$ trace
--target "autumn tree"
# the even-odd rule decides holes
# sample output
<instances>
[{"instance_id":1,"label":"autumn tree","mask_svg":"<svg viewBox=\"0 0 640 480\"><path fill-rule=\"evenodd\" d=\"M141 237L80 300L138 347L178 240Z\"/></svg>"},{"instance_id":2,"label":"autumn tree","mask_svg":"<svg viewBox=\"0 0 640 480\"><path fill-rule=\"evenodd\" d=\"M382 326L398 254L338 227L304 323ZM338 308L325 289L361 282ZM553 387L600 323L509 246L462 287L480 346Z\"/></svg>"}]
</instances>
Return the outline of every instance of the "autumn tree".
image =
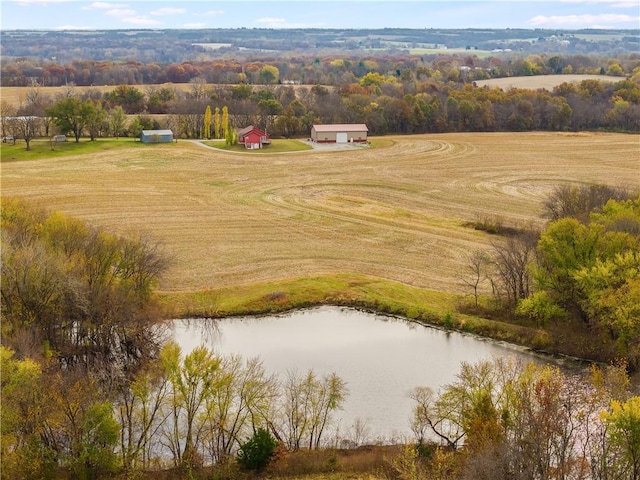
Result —
<instances>
[{"instance_id":1,"label":"autumn tree","mask_svg":"<svg viewBox=\"0 0 640 480\"><path fill-rule=\"evenodd\" d=\"M3 329L12 339L24 334L38 342L45 342L55 353L60 362L67 365L82 365L104 375L104 381L118 383L126 372L132 372L157 352L161 332L157 324L159 312L152 297L152 288L166 263L157 246L144 240L112 236L59 213L51 213L37 209L22 201L5 198L2 205L2 228L3 240L1 290L3 306Z\"/></svg>"},{"instance_id":2,"label":"autumn tree","mask_svg":"<svg viewBox=\"0 0 640 480\"><path fill-rule=\"evenodd\" d=\"M162 350L162 360L170 382L169 400L170 404L170 418L164 429L164 437L172 454L175 466L190 468L202 465L202 458L200 452L203 439L203 432L204 424L201 413L207 400L218 387L216 380L221 360L204 346L195 349L183 357L180 347L175 342L171 342Z\"/></svg>"},{"instance_id":3,"label":"autumn tree","mask_svg":"<svg viewBox=\"0 0 640 480\"><path fill-rule=\"evenodd\" d=\"M211 106L207 105L204 116L204 138L208 138L207 139L211 137L211 125L212 117Z\"/></svg>"},{"instance_id":4,"label":"autumn tree","mask_svg":"<svg viewBox=\"0 0 640 480\"><path fill-rule=\"evenodd\" d=\"M279 80L280 73L278 68L272 65L266 65L260 69L257 76L261 79L264 84L273 84L278 82Z\"/></svg>"},{"instance_id":5,"label":"autumn tree","mask_svg":"<svg viewBox=\"0 0 640 480\"><path fill-rule=\"evenodd\" d=\"M146 363L142 369L136 373L129 383L128 388L122 389L118 392L117 401L118 418L121 426L120 443L120 454L123 467L127 470L134 470L138 468L147 469L151 466L152 459L160 454L158 450L158 439L163 425L168 416L166 409L170 388L168 365L162 362L163 354L159 358L155 358Z\"/></svg>"},{"instance_id":6,"label":"autumn tree","mask_svg":"<svg viewBox=\"0 0 640 480\"><path fill-rule=\"evenodd\" d=\"M213 118L214 134L214 138L218 139L221 138L222 124L221 116L219 107L215 107Z\"/></svg>"},{"instance_id":7,"label":"autumn tree","mask_svg":"<svg viewBox=\"0 0 640 480\"><path fill-rule=\"evenodd\" d=\"M46 436L46 421L50 412L50 403L43 378L42 366L32 358L16 359L14 350L0 345L0 365L2 372L1 392L2 396L2 414L0 418L1 429L0 458L3 479L12 475L16 478L54 478L56 466L56 450L44 440Z\"/></svg>"},{"instance_id":8,"label":"autumn tree","mask_svg":"<svg viewBox=\"0 0 640 480\"><path fill-rule=\"evenodd\" d=\"M608 428L609 440L612 446L619 454L619 459L617 463L617 472L623 478L627 478L630 480L636 480L640 479L640 396L635 396L623 402L615 400L611 402L610 410L603 413L602 416Z\"/></svg>"},{"instance_id":9,"label":"autumn tree","mask_svg":"<svg viewBox=\"0 0 640 480\"><path fill-rule=\"evenodd\" d=\"M121 106L117 106L107 112L107 120L109 127L109 131L112 136L116 138L120 137L124 133L126 129L126 114Z\"/></svg>"},{"instance_id":10,"label":"autumn tree","mask_svg":"<svg viewBox=\"0 0 640 480\"><path fill-rule=\"evenodd\" d=\"M227 139L228 137L229 132L231 128L229 122L229 113L228 108L227 106L223 106L222 110L221 119L221 133L220 131L222 138L223 138Z\"/></svg>"},{"instance_id":11,"label":"autumn tree","mask_svg":"<svg viewBox=\"0 0 640 480\"><path fill-rule=\"evenodd\" d=\"M334 373L318 378L313 370L309 370L303 377L292 371L288 372L284 385L283 402L282 409L284 417L283 431L281 435L290 449L297 450L301 448L316 449L320 448L323 435L331 420L333 412L341 409L348 393L345 382Z\"/></svg>"},{"instance_id":12,"label":"autumn tree","mask_svg":"<svg viewBox=\"0 0 640 480\"><path fill-rule=\"evenodd\" d=\"M462 478L471 480L489 478L494 480L570 478L632 478L640 449L637 437L637 397L629 397L628 382L624 369L613 368L603 371L595 367L592 379L565 375L556 367L531 363L525 364L509 359L496 359L472 364L464 363L455 381L445 386L439 394L424 388L414 390L413 396L415 403L412 427L421 442L429 432L438 439L454 449L464 442L464 453L458 457L462 460ZM624 399L611 401L614 397L621 395Z\"/></svg>"},{"instance_id":13,"label":"autumn tree","mask_svg":"<svg viewBox=\"0 0 640 480\"><path fill-rule=\"evenodd\" d=\"M493 251L495 277L494 284L496 288L496 293L506 299L508 305L516 306L518 301L527 297L531 292L533 282L530 271L530 266L534 259L537 236L534 232L527 232L508 238L503 241L493 243Z\"/></svg>"},{"instance_id":14,"label":"autumn tree","mask_svg":"<svg viewBox=\"0 0 640 480\"><path fill-rule=\"evenodd\" d=\"M105 98L111 107L120 106L124 109L127 114L131 114L142 113L145 108L145 98L144 93L134 86L126 85L120 85L110 92L105 94Z\"/></svg>"},{"instance_id":15,"label":"autumn tree","mask_svg":"<svg viewBox=\"0 0 640 480\"><path fill-rule=\"evenodd\" d=\"M89 133L91 141L93 141L104 132L107 127L107 112L102 108L102 104L98 102L92 104L91 108L87 111L87 129Z\"/></svg>"},{"instance_id":16,"label":"autumn tree","mask_svg":"<svg viewBox=\"0 0 640 480\"><path fill-rule=\"evenodd\" d=\"M42 124L42 118L36 115L38 112L35 106L31 105L20 110L18 115L11 123L14 135L14 138L17 137L24 139L26 146L26 150L30 151L30 144L31 140L40 134L40 128Z\"/></svg>"},{"instance_id":17,"label":"autumn tree","mask_svg":"<svg viewBox=\"0 0 640 480\"><path fill-rule=\"evenodd\" d=\"M92 101L82 101L75 97L66 97L56 103L46 110L48 115L52 117L55 124L61 133L73 132L76 143L78 143L84 129L86 127L94 107Z\"/></svg>"},{"instance_id":18,"label":"autumn tree","mask_svg":"<svg viewBox=\"0 0 640 480\"><path fill-rule=\"evenodd\" d=\"M215 463L223 462L232 456L238 447L238 440L262 427L274 431L275 405L278 393L276 377L266 373L260 361L256 358L245 360L238 356L223 358L215 380L217 387L206 400L203 415L205 423L203 430L203 442L211 460Z\"/></svg>"}]
</instances>

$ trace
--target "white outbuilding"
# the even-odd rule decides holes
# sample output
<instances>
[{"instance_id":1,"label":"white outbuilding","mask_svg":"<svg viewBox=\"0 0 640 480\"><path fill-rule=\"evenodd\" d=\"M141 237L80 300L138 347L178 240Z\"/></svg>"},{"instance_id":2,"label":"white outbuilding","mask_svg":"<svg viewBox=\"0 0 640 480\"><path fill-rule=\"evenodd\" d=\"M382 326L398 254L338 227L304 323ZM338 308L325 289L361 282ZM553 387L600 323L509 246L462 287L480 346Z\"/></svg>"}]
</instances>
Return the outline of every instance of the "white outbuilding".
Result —
<instances>
[{"instance_id":1,"label":"white outbuilding","mask_svg":"<svg viewBox=\"0 0 640 480\"><path fill-rule=\"evenodd\" d=\"M322 124L320 125L313 125L311 129L311 140L317 143L363 143L367 142L368 127L364 124Z\"/></svg>"}]
</instances>

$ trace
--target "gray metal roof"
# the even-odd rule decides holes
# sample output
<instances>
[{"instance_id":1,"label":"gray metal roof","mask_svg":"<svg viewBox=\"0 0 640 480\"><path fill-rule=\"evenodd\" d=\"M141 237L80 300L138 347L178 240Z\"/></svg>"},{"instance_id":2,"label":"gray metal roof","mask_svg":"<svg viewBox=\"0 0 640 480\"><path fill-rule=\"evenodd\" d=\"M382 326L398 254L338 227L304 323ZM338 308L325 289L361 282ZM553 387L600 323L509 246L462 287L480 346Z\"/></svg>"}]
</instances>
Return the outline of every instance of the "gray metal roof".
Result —
<instances>
[{"instance_id":1,"label":"gray metal roof","mask_svg":"<svg viewBox=\"0 0 640 480\"><path fill-rule=\"evenodd\" d=\"M144 130L143 129L142 134L149 136L154 135L173 135L173 134L172 130L166 129L162 129L164 130Z\"/></svg>"}]
</instances>

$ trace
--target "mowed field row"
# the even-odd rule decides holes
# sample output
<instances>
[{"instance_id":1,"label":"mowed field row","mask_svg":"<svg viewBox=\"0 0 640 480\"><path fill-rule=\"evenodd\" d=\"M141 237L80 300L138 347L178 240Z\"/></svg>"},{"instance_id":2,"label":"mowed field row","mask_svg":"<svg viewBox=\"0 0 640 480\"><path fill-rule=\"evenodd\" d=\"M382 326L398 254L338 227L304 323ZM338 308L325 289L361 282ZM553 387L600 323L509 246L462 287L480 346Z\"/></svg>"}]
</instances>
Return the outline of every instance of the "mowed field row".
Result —
<instances>
[{"instance_id":1,"label":"mowed field row","mask_svg":"<svg viewBox=\"0 0 640 480\"><path fill-rule=\"evenodd\" d=\"M477 249L490 249L497 238L464 225L477 219L500 217L507 226L541 225L542 200L556 185L602 183L640 188L640 136L619 134L487 133L396 136L373 139L374 148L328 152L308 151L280 155L227 153L185 140L175 144L119 149L97 154L2 164L2 195L20 196L121 234L142 234L160 243L172 261L160 287L164 291L192 291L344 272L370 275L434 290L466 292L459 278L467 265L467 255Z\"/></svg>"}]
</instances>

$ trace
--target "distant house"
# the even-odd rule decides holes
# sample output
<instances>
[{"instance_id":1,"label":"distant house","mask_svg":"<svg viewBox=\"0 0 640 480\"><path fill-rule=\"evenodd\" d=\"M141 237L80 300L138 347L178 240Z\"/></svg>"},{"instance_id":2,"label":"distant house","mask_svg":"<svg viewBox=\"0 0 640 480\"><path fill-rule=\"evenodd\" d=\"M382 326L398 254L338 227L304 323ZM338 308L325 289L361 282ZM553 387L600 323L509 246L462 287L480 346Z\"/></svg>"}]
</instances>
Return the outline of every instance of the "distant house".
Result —
<instances>
[{"instance_id":1,"label":"distant house","mask_svg":"<svg viewBox=\"0 0 640 480\"><path fill-rule=\"evenodd\" d=\"M140 136L141 143L169 143L173 142L173 132L170 130L143 130Z\"/></svg>"},{"instance_id":2,"label":"distant house","mask_svg":"<svg viewBox=\"0 0 640 480\"><path fill-rule=\"evenodd\" d=\"M364 124L323 124L319 125L313 125L311 131L311 138L314 142L321 143L344 143L367 142L368 127Z\"/></svg>"},{"instance_id":3,"label":"distant house","mask_svg":"<svg viewBox=\"0 0 640 480\"><path fill-rule=\"evenodd\" d=\"M262 146L271 143L269 135L267 133L260 129L251 125L237 131L238 139L238 143L245 145L245 148L250 149L260 149L264 147Z\"/></svg>"}]
</instances>

